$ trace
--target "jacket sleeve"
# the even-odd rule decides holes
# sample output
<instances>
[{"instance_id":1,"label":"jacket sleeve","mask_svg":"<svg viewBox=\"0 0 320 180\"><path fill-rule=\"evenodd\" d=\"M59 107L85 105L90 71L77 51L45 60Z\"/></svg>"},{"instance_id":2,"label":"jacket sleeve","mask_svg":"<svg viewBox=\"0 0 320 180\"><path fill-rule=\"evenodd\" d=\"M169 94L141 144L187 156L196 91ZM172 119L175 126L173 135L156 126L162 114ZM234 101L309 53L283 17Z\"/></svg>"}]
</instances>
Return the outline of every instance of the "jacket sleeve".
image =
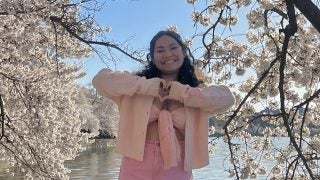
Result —
<instances>
[{"instance_id":1,"label":"jacket sleeve","mask_svg":"<svg viewBox=\"0 0 320 180\"><path fill-rule=\"evenodd\" d=\"M137 76L127 72L114 72L108 69L103 69L93 78L92 82L93 86L97 89L98 93L117 102L121 97L121 96L126 95L131 96L135 94L140 94L154 96L158 95L159 90L160 82L165 81L159 78L155 78L147 79L144 77Z\"/></svg>"},{"instance_id":2,"label":"jacket sleeve","mask_svg":"<svg viewBox=\"0 0 320 180\"><path fill-rule=\"evenodd\" d=\"M223 113L233 106L235 99L228 87L224 86L211 86L203 88L195 88L188 85L184 85L174 80L171 84L170 93L169 91L168 99L176 100L182 102L186 106L199 108L203 110L208 111L215 114L219 113Z\"/></svg>"}]
</instances>

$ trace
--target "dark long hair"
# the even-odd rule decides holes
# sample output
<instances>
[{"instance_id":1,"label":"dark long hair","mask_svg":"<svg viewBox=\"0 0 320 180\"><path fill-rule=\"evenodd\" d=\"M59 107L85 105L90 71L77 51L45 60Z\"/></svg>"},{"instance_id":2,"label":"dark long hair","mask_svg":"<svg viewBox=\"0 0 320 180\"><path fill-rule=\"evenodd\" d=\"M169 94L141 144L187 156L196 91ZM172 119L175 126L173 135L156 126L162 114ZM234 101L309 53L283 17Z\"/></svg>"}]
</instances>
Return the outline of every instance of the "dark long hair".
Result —
<instances>
[{"instance_id":1,"label":"dark long hair","mask_svg":"<svg viewBox=\"0 0 320 180\"><path fill-rule=\"evenodd\" d=\"M200 83L195 74L193 65L191 64L191 60L189 48L184 44L180 35L172 31L160 31L154 36L150 42L150 47L149 51L150 51L147 56L148 63L145 67L145 69L137 73L135 73L139 76L143 76L147 78L147 79L156 77L161 78L161 72L156 66L153 62L154 54L154 50L156 42L159 38L165 35L169 36L176 40L178 43L182 48L183 53L187 54L186 55L183 63L179 70L178 77L177 81L183 84L187 84L191 86L192 87L198 87Z\"/></svg>"}]
</instances>

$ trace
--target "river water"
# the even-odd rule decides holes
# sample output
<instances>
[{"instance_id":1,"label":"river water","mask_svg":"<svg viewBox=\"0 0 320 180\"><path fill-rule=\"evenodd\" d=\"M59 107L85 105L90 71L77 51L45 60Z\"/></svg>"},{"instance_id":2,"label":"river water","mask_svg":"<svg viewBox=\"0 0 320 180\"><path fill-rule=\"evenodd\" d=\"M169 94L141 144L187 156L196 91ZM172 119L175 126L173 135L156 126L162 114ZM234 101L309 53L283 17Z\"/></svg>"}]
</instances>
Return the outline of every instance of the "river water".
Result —
<instances>
[{"instance_id":1,"label":"river water","mask_svg":"<svg viewBox=\"0 0 320 180\"><path fill-rule=\"evenodd\" d=\"M73 161L67 162L66 164L72 171L69 178L76 180L118 180L119 167L121 162L121 155L117 154L114 147L104 148L98 148L89 149L82 153ZM219 140L216 147L214 151L210 156L210 164L204 168L193 170L193 175L195 180L223 180L234 179L234 177L229 177L229 173L225 170L229 169L230 164L227 156L229 151L227 145L220 140ZM288 139L284 138L277 138L274 142L282 146L288 143ZM262 164L264 164L267 168L267 172L269 172L273 165L271 161L262 160ZM268 179L268 174L264 176L260 176L256 179Z\"/></svg>"},{"instance_id":2,"label":"river water","mask_svg":"<svg viewBox=\"0 0 320 180\"><path fill-rule=\"evenodd\" d=\"M115 153L115 147L95 146L89 148L85 151L80 154L76 159L71 161L68 161L64 164L72 171L69 175L71 180L117 180L118 178L119 168L121 160L121 155ZM214 151L210 156L210 164L206 167L199 169L193 171L193 175L195 180L223 180L234 179L234 177L228 177L229 173L225 170L229 169L230 163L229 163L227 155L229 151L227 145L220 140L219 140L216 147ZM16 175L14 177L10 176L4 172L0 172L0 180L4 179L8 179L17 180L24 179L20 176ZM279 138L273 142L283 145L288 143L288 139ZM272 167L272 162L262 161L262 162L267 168L267 172L269 172ZM256 179L268 179L268 174L264 176L260 176Z\"/></svg>"}]
</instances>

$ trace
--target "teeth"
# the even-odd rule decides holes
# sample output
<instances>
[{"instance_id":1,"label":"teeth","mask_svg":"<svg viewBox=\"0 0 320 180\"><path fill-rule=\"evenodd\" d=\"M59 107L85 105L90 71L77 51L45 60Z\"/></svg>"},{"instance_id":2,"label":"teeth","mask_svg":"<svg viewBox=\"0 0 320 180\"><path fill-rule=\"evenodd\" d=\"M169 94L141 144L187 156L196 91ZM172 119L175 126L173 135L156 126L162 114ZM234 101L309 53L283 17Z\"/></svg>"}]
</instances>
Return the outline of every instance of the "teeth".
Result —
<instances>
[{"instance_id":1,"label":"teeth","mask_svg":"<svg viewBox=\"0 0 320 180\"><path fill-rule=\"evenodd\" d=\"M167 64L175 62L174 60L168 60L170 61L165 61L164 64Z\"/></svg>"}]
</instances>

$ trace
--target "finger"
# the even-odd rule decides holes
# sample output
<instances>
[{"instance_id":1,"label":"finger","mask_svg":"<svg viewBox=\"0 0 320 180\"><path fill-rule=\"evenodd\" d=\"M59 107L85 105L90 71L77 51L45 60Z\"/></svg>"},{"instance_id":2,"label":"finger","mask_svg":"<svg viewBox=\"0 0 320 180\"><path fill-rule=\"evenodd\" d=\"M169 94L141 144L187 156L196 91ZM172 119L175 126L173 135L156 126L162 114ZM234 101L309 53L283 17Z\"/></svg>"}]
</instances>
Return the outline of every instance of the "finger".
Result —
<instances>
[{"instance_id":1,"label":"finger","mask_svg":"<svg viewBox=\"0 0 320 180\"><path fill-rule=\"evenodd\" d=\"M165 96L169 95L169 91L171 91L167 88L164 89L165 95Z\"/></svg>"},{"instance_id":2,"label":"finger","mask_svg":"<svg viewBox=\"0 0 320 180\"><path fill-rule=\"evenodd\" d=\"M162 79L161 81L163 85L163 87L166 87L166 81Z\"/></svg>"},{"instance_id":3,"label":"finger","mask_svg":"<svg viewBox=\"0 0 320 180\"><path fill-rule=\"evenodd\" d=\"M169 81L167 82L166 83L166 87L169 88L171 86L172 82L173 81Z\"/></svg>"},{"instance_id":4,"label":"finger","mask_svg":"<svg viewBox=\"0 0 320 180\"><path fill-rule=\"evenodd\" d=\"M154 97L156 98L162 103L163 102L163 98L160 94Z\"/></svg>"},{"instance_id":5,"label":"finger","mask_svg":"<svg viewBox=\"0 0 320 180\"><path fill-rule=\"evenodd\" d=\"M164 101L163 97L160 96L159 99L160 102L162 103Z\"/></svg>"},{"instance_id":6,"label":"finger","mask_svg":"<svg viewBox=\"0 0 320 180\"><path fill-rule=\"evenodd\" d=\"M169 92L171 88L171 85L169 85L167 89L168 89Z\"/></svg>"},{"instance_id":7,"label":"finger","mask_svg":"<svg viewBox=\"0 0 320 180\"><path fill-rule=\"evenodd\" d=\"M165 93L163 89L161 89L159 90L159 94L161 97L165 96Z\"/></svg>"},{"instance_id":8,"label":"finger","mask_svg":"<svg viewBox=\"0 0 320 180\"><path fill-rule=\"evenodd\" d=\"M162 101L160 102L166 102L167 104L167 96L165 96L161 97Z\"/></svg>"}]
</instances>

